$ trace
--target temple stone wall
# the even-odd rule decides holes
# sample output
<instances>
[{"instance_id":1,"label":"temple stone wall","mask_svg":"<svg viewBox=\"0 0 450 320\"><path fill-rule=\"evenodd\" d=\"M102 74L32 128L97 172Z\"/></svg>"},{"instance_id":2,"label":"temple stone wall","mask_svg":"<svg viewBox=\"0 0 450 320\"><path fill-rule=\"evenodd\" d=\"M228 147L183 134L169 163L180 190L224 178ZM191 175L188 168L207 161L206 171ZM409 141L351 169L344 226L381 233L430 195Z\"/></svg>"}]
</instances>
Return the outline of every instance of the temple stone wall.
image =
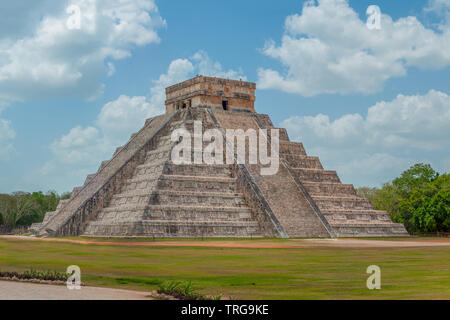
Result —
<instances>
[{"instance_id":1,"label":"temple stone wall","mask_svg":"<svg viewBox=\"0 0 450 320\"><path fill-rule=\"evenodd\" d=\"M249 82L223 79L201 76L197 77L175 85L166 89L166 112L174 112L180 109L203 106L207 106L213 108L222 109L225 107L229 110L236 110L254 112L255 93L256 85Z\"/></svg>"}]
</instances>

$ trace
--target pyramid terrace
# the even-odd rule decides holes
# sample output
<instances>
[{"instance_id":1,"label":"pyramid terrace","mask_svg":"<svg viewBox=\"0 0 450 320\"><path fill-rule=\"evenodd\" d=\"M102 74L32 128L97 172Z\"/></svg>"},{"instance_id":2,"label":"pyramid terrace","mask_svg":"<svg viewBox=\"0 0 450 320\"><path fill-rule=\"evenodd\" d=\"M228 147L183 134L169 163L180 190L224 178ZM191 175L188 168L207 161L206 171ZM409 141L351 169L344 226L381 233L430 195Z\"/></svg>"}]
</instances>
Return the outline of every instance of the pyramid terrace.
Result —
<instances>
[{"instance_id":1,"label":"pyramid terrace","mask_svg":"<svg viewBox=\"0 0 450 320\"><path fill-rule=\"evenodd\" d=\"M403 236L408 235L403 225L393 223L385 211L376 211L368 200L357 196L353 185L342 183L336 172L324 169L318 157L308 155L302 143L291 141L286 130L281 128L275 128L268 115L255 113L255 83L198 76L166 89L166 113L146 120L142 129L131 136L127 144L118 147L111 159L102 162L97 171L87 176L83 185L73 189L70 199L61 201L56 211L47 213L43 222L32 227L35 234L42 236L143 237L168 238L227 237L260 237L283 238L295 237L392 236ZM171 151L181 142L171 139L173 131L181 127L193 133L194 123L202 122L203 131L211 129L224 132L228 129L256 130L265 129L269 133L275 129L279 130L279 170L273 175L261 175L261 164L200 164L193 162L189 164L175 164L171 159ZM194 157L195 147L190 156Z\"/></svg>"}]
</instances>

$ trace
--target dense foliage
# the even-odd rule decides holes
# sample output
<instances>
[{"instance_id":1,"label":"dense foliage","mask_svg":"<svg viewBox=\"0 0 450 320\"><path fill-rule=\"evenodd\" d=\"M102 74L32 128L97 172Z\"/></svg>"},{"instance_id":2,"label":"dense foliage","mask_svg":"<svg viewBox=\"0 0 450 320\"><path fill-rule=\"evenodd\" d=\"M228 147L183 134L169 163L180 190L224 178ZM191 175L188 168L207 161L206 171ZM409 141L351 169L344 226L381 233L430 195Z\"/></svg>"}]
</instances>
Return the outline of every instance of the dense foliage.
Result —
<instances>
[{"instance_id":1,"label":"dense foliage","mask_svg":"<svg viewBox=\"0 0 450 320\"><path fill-rule=\"evenodd\" d=\"M429 164L417 164L403 172L400 176L389 183L384 184L381 189L364 187L358 189L358 194L369 199L377 210L384 210L388 212L394 222L404 223L405 226L410 233L425 233L450 232L450 174L445 174L439 175Z\"/></svg>"},{"instance_id":2,"label":"dense foliage","mask_svg":"<svg viewBox=\"0 0 450 320\"><path fill-rule=\"evenodd\" d=\"M56 192L48 192L45 194L42 192L27 193L21 192L16 192L11 194L0 194L0 225L5 227L12 228L19 226L29 226L33 223L42 221L46 212L53 211L55 210L60 200L67 198L71 195L69 194L58 195Z\"/></svg>"}]
</instances>

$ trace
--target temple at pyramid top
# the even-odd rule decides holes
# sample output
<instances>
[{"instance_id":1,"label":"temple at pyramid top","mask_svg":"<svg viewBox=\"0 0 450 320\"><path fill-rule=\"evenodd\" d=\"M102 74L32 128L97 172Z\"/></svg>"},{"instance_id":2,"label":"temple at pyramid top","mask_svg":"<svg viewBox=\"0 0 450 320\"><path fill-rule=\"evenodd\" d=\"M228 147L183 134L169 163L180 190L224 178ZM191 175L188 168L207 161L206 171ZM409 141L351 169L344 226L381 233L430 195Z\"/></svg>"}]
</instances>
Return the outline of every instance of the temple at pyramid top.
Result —
<instances>
[{"instance_id":1,"label":"temple at pyramid top","mask_svg":"<svg viewBox=\"0 0 450 320\"><path fill-rule=\"evenodd\" d=\"M238 80L231 80L212 77L199 76L166 88L166 113L171 113L183 109L202 106L226 110L254 112L255 95L256 85L255 83Z\"/></svg>"}]
</instances>

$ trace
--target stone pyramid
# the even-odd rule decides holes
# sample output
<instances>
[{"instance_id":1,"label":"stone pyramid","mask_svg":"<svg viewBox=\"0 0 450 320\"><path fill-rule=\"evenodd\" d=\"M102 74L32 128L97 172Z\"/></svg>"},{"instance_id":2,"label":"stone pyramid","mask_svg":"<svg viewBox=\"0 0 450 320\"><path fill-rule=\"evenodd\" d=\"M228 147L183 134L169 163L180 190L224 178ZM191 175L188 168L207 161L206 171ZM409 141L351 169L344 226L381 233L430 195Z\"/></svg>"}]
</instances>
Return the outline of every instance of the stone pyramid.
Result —
<instances>
[{"instance_id":1,"label":"stone pyramid","mask_svg":"<svg viewBox=\"0 0 450 320\"><path fill-rule=\"evenodd\" d=\"M285 129L279 129L279 151L280 159L278 171L273 175L262 175L260 164L175 164L171 158L171 151L181 141L172 141L171 136L175 129L183 128L190 132L194 131L194 123L202 122L202 130L215 129L224 134L227 129L267 129L269 134L274 128L269 116L255 113L254 106L256 85L252 83L199 76L166 89L166 114L146 120L145 127L132 136L127 144L117 149L112 158L102 163L97 173L88 176L83 186L74 188L70 199L61 201L56 211L47 213L43 222L32 226L32 231L41 236L146 237L283 237L403 236L408 235L403 225L393 223L386 211L375 211L368 200L358 197L353 186L342 184L336 172L324 170L318 158L307 155L302 143L290 141ZM191 160L197 151L193 145Z\"/></svg>"}]
</instances>

